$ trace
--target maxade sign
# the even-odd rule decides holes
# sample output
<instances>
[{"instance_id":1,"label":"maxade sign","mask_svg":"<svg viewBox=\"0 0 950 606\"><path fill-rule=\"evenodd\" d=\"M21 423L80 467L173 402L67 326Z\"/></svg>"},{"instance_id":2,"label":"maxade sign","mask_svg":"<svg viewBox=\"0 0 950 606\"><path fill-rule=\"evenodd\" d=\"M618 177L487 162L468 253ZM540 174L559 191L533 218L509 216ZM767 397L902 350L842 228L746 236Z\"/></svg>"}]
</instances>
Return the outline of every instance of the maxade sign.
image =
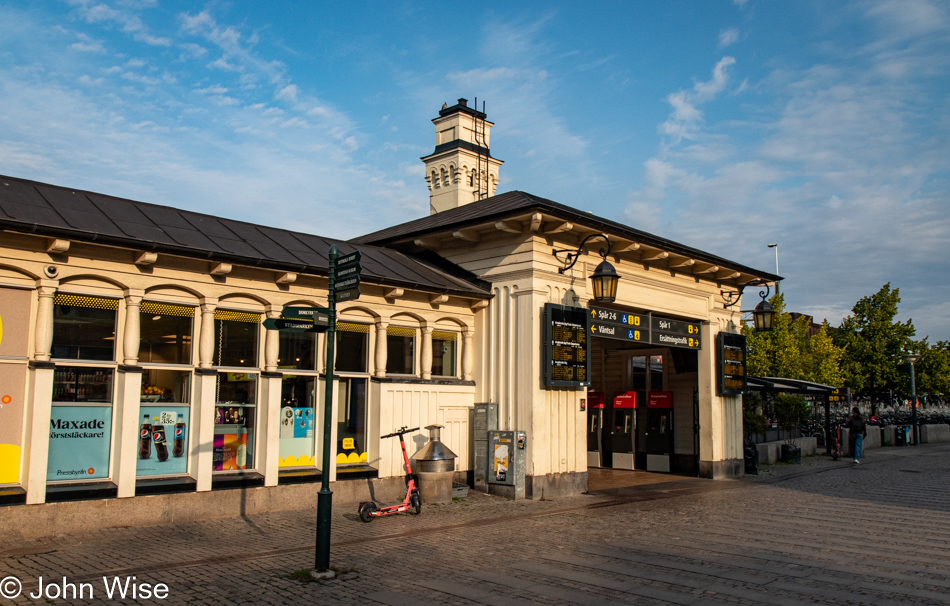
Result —
<instances>
[{"instance_id":1,"label":"maxade sign","mask_svg":"<svg viewBox=\"0 0 950 606\"><path fill-rule=\"evenodd\" d=\"M104 478L109 476L109 458L111 439L112 406L61 406L57 405L51 408L49 451L47 471L47 481Z\"/></svg>"},{"instance_id":2,"label":"maxade sign","mask_svg":"<svg viewBox=\"0 0 950 606\"><path fill-rule=\"evenodd\" d=\"M744 393L747 387L746 374L746 340L744 335L720 332L717 336L717 367L719 395L738 395Z\"/></svg>"}]
</instances>

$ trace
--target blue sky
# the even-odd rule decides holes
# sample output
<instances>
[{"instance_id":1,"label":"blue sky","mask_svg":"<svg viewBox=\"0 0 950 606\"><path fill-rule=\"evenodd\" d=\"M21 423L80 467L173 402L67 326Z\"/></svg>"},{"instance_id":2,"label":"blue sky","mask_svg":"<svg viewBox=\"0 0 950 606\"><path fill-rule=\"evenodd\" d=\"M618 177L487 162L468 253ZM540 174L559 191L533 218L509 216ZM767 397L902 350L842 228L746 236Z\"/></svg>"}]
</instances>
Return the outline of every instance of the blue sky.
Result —
<instances>
[{"instance_id":1,"label":"blue sky","mask_svg":"<svg viewBox=\"0 0 950 606\"><path fill-rule=\"evenodd\" d=\"M775 271L775 253L765 245L777 241L788 307L837 324L859 297L876 292L886 281L902 290L901 318L913 318L919 337L950 340L950 43L950 3L919 0L840 2L483 2L472 5L414 2L177 2L158 0L52 0L0 4L0 173L346 239L427 214L428 194L419 157L432 152L437 109L462 97L487 103L494 156L504 160L499 191L524 190L763 269Z\"/></svg>"}]
</instances>

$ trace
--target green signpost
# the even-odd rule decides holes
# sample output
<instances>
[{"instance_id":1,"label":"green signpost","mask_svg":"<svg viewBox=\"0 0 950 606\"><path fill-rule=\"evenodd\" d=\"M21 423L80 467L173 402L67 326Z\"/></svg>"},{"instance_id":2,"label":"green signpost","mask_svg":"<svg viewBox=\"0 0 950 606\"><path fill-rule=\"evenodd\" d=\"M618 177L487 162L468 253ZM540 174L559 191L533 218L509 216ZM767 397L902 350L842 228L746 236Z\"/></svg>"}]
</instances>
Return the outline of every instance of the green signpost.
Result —
<instances>
[{"instance_id":1,"label":"green signpost","mask_svg":"<svg viewBox=\"0 0 950 606\"><path fill-rule=\"evenodd\" d=\"M325 386L325 400L321 478L321 488L318 493L315 556L315 565L312 574L315 578L331 578L335 575L330 569L330 539L332 504L332 493L329 488L330 466L330 438L332 430L332 401L335 358L336 302L359 299L360 293L361 253L357 251L340 257L338 247L332 245L329 252L328 283L328 308L289 306L283 307L280 318L270 318L263 321L264 329L291 332L314 333L327 332L327 366Z\"/></svg>"}]
</instances>

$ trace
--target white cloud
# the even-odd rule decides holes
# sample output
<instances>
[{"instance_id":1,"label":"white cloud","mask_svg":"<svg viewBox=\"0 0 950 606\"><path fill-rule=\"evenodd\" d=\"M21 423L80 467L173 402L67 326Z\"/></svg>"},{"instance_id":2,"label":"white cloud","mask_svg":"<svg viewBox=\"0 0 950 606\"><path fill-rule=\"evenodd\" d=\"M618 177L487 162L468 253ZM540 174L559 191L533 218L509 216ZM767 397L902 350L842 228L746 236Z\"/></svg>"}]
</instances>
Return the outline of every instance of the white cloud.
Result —
<instances>
[{"instance_id":1,"label":"white cloud","mask_svg":"<svg viewBox=\"0 0 950 606\"><path fill-rule=\"evenodd\" d=\"M95 43L78 42L70 45L70 49L82 52L105 53L105 49L103 45L97 42Z\"/></svg>"},{"instance_id":2,"label":"white cloud","mask_svg":"<svg viewBox=\"0 0 950 606\"><path fill-rule=\"evenodd\" d=\"M297 99L298 91L298 87L292 84L284 87L275 94L275 98L280 100L284 100L296 103Z\"/></svg>"},{"instance_id":3,"label":"white cloud","mask_svg":"<svg viewBox=\"0 0 950 606\"><path fill-rule=\"evenodd\" d=\"M719 31L719 47L721 48L729 46L736 43L739 38L739 30L736 28L730 28Z\"/></svg>"}]
</instances>

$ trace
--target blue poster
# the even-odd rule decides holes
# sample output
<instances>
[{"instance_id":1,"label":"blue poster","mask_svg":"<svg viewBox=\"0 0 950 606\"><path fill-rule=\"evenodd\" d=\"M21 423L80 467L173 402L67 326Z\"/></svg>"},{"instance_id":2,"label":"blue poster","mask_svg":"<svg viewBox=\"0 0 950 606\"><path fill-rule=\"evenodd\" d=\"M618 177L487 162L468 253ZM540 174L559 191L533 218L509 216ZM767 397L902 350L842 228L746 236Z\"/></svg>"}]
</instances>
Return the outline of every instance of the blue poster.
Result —
<instances>
[{"instance_id":1,"label":"blue poster","mask_svg":"<svg viewBox=\"0 0 950 606\"><path fill-rule=\"evenodd\" d=\"M109 469L111 438L112 410L111 406L53 406L51 413L47 481L96 479L109 477Z\"/></svg>"},{"instance_id":2,"label":"blue poster","mask_svg":"<svg viewBox=\"0 0 950 606\"><path fill-rule=\"evenodd\" d=\"M137 476L173 475L187 473L188 433L190 418L190 407L161 405L147 406L142 405L140 409L140 420L138 430L137 464L136 468Z\"/></svg>"}]
</instances>

